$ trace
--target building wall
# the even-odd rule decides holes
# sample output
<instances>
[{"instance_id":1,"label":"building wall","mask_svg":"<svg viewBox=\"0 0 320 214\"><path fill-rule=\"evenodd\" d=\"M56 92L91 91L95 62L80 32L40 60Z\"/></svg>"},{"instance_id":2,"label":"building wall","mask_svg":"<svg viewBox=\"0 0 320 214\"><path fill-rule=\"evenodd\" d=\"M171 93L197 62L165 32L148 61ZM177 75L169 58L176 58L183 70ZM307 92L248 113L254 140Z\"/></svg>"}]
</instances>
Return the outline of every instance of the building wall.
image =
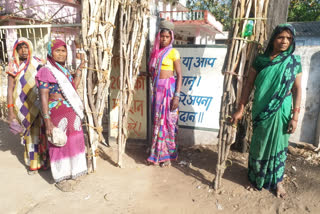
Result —
<instances>
[{"instance_id":1,"label":"building wall","mask_svg":"<svg viewBox=\"0 0 320 214\"><path fill-rule=\"evenodd\" d=\"M28 21L28 19L24 21L13 18L9 18L8 21L4 21L2 25L16 26L16 29L3 30L5 37L0 40L6 44L6 49L5 53L6 57L2 61L6 63L12 59L12 49L15 42L19 37L26 37L33 43L35 55L41 58L46 58L46 44L49 39L59 38L67 42L69 49L72 50L76 49L73 42L76 38L80 31L80 27L60 28L52 28L51 31L47 28L32 28L32 25L36 24L40 21L51 21L56 24L71 24L80 23L81 12L80 14L81 5L75 0L25 0L22 6L19 1L5 1L3 14L14 14L14 16L24 18L30 18L35 21ZM75 62L73 59L75 55L73 50L68 52L68 64L74 66ZM26 29L25 28L19 29L19 25L30 25L30 28ZM2 45L0 49L4 49Z\"/></svg>"},{"instance_id":2,"label":"building wall","mask_svg":"<svg viewBox=\"0 0 320 214\"><path fill-rule=\"evenodd\" d=\"M297 37L296 39L296 43L298 47L305 46L318 46L319 48L320 44L320 38L318 37Z\"/></svg>"},{"instance_id":3,"label":"building wall","mask_svg":"<svg viewBox=\"0 0 320 214\"><path fill-rule=\"evenodd\" d=\"M145 140L147 139L147 103L147 88L148 88L146 76L138 76L136 82L135 87L135 91L133 97L132 104L129 111L128 120L128 134L130 139L134 139ZM111 137L118 137L118 123L119 105L120 83L120 55L114 55L112 62L112 69L110 79L110 95L109 100L110 118L109 131ZM142 59L142 63L140 67L140 72L146 72L146 59L144 53L144 58Z\"/></svg>"},{"instance_id":4,"label":"building wall","mask_svg":"<svg viewBox=\"0 0 320 214\"><path fill-rule=\"evenodd\" d=\"M302 89L303 93L302 95L301 110L297 129L295 133L291 135L290 140L294 142L300 142L298 141L316 144L319 142L315 142L316 129L318 117L320 110L320 68L320 38L300 37L297 40L297 45L296 49L295 54L301 56L302 70Z\"/></svg>"},{"instance_id":5,"label":"building wall","mask_svg":"<svg viewBox=\"0 0 320 214\"><path fill-rule=\"evenodd\" d=\"M74 3L77 1L71 0L25 0L23 4L20 4L20 1L9 0L11 1L6 1L5 6L4 14L10 14L15 13L15 16L26 18L31 18L37 20L44 20L62 23L79 23L81 19L80 9L82 5ZM63 7L60 11L59 9L63 6Z\"/></svg>"},{"instance_id":6,"label":"building wall","mask_svg":"<svg viewBox=\"0 0 320 214\"><path fill-rule=\"evenodd\" d=\"M181 65L183 78L181 92L181 96L179 106L179 121L178 119L179 129L177 139L178 144L183 145L208 144L216 144L218 140L217 137L219 129L219 123L221 99L223 88L223 79L224 77L221 72L227 50L226 46L202 45L187 45L183 46L176 46L181 56Z\"/></svg>"},{"instance_id":7,"label":"building wall","mask_svg":"<svg viewBox=\"0 0 320 214\"><path fill-rule=\"evenodd\" d=\"M219 117L221 96L223 88L223 76L221 72L222 67L226 53L227 48L223 47L198 45L182 45L174 47L179 51L181 58L181 65L183 78L182 82L181 95L179 106L179 120L178 118L179 129L177 137L179 144L189 145L200 144L216 144L219 127ZM130 107L128 130L130 139L135 139L146 140L148 135L147 119L148 119L147 113L148 105L147 89L148 87L146 77L140 75L135 86L136 92L135 92L131 108ZM115 57L113 61L113 68L111 73L110 98L110 133L111 137L117 137L118 109L118 96L119 92L118 73L119 66ZM142 72L146 71L146 59L143 59L143 63L141 67Z\"/></svg>"},{"instance_id":8,"label":"building wall","mask_svg":"<svg viewBox=\"0 0 320 214\"><path fill-rule=\"evenodd\" d=\"M195 30L195 40L194 44L197 45L214 45L215 43L215 38L216 34L215 33L209 34L203 31L200 31L200 29L196 29L198 30Z\"/></svg>"}]
</instances>

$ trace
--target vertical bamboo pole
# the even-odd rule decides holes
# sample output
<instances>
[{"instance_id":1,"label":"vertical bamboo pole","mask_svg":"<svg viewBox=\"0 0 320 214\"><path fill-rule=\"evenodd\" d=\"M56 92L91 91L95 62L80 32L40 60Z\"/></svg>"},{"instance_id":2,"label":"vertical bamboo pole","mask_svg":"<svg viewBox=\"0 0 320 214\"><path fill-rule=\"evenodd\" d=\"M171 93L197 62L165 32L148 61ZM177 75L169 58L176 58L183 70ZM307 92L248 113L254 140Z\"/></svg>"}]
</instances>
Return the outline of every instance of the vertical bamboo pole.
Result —
<instances>
[{"instance_id":1,"label":"vertical bamboo pole","mask_svg":"<svg viewBox=\"0 0 320 214\"><path fill-rule=\"evenodd\" d=\"M122 143L122 125L123 127L122 120L123 96L123 52L123 12L124 8L123 4L121 4L120 11L120 84L119 103L118 123L118 140L117 138L118 146L118 162L117 162L119 167L122 167Z\"/></svg>"}]
</instances>

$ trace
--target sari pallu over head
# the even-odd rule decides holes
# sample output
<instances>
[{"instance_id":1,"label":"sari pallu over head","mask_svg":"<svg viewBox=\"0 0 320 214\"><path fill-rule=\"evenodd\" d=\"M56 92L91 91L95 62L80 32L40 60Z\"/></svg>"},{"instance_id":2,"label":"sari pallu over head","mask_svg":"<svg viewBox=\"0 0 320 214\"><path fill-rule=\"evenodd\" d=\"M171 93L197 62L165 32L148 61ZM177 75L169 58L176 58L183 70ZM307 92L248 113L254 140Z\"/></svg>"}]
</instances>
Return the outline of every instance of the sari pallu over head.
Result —
<instances>
[{"instance_id":1,"label":"sari pallu over head","mask_svg":"<svg viewBox=\"0 0 320 214\"><path fill-rule=\"evenodd\" d=\"M267 47L263 55L258 56L253 64L254 69L258 72L255 82L255 92L252 110L253 126L257 125L261 121L266 120L279 110L285 98L291 95L290 91L295 80L297 74L301 72L301 68L300 57L293 55L295 48L295 29L289 24L281 24L276 27L273 32ZM292 35L292 42L289 48L285 51L281 53L271 61L270 56L273 50L273 44L277 35L285 30L289 30Z\"/></svg>"},{"instance_id":2,"label":"sari pallu over head","mask_svg":"<svg viewBox=\"0 0 320 214\"><path fill-rule=\"evenodd\" d=\"M35 77L42 64L41 60L33 56L33 47L31 41L25 38L21 37L15 42L13 50L13 62L9 62L9 68L7 72L10 75L15 77L15 85L13 93L14 107L15 114L16 114L19 121L27 131L28 131L40 112L40 101L38 95L38 90L36 84ZM19 55L17 51L17 47L22 43L28 45L28 56L25 62L20 62Z\"/></svg>"},{"instance_id":3,"label":"sari pallu over head","mask_svg":"<svg viewBox=\"0 0 320 214\"><path fill-rule=\"evenodd\" d=\"M75 113L82 119L84 118L84 114L83 111L84 109L83 104L79 96L74 87L73 78L69 70L64 67L55 61L52 54L54 50L62 46L66 47L66 43L59 39L55 39L57 40L50 41L48 44L48 52L47 56L48 62L47 61L46 67L50 70L52 74L55 78L59 86L64 97L68 102L71 106Z\"/></svg>"}]
</instances>

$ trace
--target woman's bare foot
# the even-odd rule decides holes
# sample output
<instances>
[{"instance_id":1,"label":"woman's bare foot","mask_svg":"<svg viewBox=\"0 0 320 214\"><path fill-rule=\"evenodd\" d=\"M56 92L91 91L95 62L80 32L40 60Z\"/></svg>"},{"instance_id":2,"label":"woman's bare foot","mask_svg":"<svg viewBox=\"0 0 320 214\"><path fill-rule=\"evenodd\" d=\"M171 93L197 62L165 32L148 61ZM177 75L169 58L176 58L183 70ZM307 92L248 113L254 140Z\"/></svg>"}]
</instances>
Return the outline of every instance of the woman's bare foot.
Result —
<instances>
[{"instance_id":1,"label":"woman's bare foot","mask_svg":"<svg viewBox=\"0 0 320 214\"><path fill-rule=\"evenodd\" d=\"M161 162L160 165L160 167L170 167L171 166L171 162L169 161L164 161L166 162Z\"/></svg>"},{"instance_id":2,"label":"woman's bare foot","mask_svg":"<svg viewBox=\"0 0 320 214\"><path fill-rule=\"evenodd\" d=\"M148 160L144 160L145 165L150 166L157 166L157 164L149 161Z\"/></svg>"},{"instance_id":3,"label":"woman's bare foot","mask_svg":"<svg viewBox=\"0 0 320 214\"><path fill-rule=\"evenodd\" d=\"M73 187L72 183L67 180L64 180L55 184L56 187L63 192L69 192L73 191Z\"/></svg>"},{"instance_id":4,"label":"woman's bare foot","mask_svg":"<svg viewBox=\"0 0 320 214\"><path fill-rule=\"evenodd\" d=\"M257 189L255 186L250 183L246 188L246 190L251 191L256 191Z\"/></svg>"},{"instance_id":5,"label":"woman's bare foot","mask_svg":"<svg viewBox=\"0 0 320 214\"><path fill-rule=\"evenodd\" d=\"M287 193L286 192L283 186L283 182L279 182L277 185L277 188L276 193L278 198L285 198Z\"/></svg>"},{"instance_id":6,"label":"woman's bare foot","mask_svg":"<svg viewBox=\"0 0 320 214\"><path fill-rule=\"evenodd\" d=\"M38 170L29 170L27 171L28 175L33 175L38 174Z\"/></svg>"}]
</instances>

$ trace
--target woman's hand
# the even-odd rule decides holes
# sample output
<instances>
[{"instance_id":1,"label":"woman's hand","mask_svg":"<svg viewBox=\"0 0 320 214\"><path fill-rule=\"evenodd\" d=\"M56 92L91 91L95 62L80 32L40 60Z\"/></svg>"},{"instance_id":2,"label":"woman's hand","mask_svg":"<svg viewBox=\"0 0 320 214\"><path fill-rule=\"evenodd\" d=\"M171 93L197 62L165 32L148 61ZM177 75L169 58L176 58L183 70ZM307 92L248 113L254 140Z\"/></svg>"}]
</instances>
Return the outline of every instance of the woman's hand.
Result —
<instances>
[{"instance_id":1,"label":"woman's hand","mask_svg":"<svg viewBox=\"0 0 320 214\"><path fill-rule=\"evenodd\" d=\"M241 110L236 111L234 114L233 114L231 119L230 122L234 124L237 124L240 119L241 121L241 119L243 116L243 111Z\"/></svg>"},{"instance_id":2,"label":"woman's hand","mask_svg":"<svg viewBox=\"0 0 320 214\"><path fill-rule=\"evenodd\" d=\"M291 134L295 132L297 125L297 121L292 119L289 121L287 132Z\"/></svg>"},{"instance_id":3,"label":"woman's hand","mask_svg":"<svg viewBox=\"0 0 320 214\"><path fill-rule=\"evenodd\" d=\"M80 63L79 68L82 70L85 66L86 61L85 58L85 53L80 53Z\"/></svg>"},{"instance_id":4,"label":"woman's hand","mask_svg":"<svg viewBox=\"0 0 320 214\"><path fill-rule=\"evenodd\" d=\"M53 123L52 123L51 119L43 119L45 120L46 134L48 136L52 136L52 131L54 127Z\"/></svg>"},{"instance_id":5,"label":"woman's hand","mask_svg":"<svg viewBox=\"0 0 320 214\"><path fill-rule=\"evenodd\" d=\"M170 110L173 111L178 108L179 104L179 97L175 96L171 101L171 106Z\"/></svg>"},{"instance_id":6,"label":"woman's hand","mask_svg":"<svg viewBox=\"0 0 320 214\"><path fill-rule=\"evenodd\" d=\"M12 112L14 111L8 111L8 115L7 120L9 124L14 120L16 120L16 117L14 113Z\"/></svg>"}]
</instances>

